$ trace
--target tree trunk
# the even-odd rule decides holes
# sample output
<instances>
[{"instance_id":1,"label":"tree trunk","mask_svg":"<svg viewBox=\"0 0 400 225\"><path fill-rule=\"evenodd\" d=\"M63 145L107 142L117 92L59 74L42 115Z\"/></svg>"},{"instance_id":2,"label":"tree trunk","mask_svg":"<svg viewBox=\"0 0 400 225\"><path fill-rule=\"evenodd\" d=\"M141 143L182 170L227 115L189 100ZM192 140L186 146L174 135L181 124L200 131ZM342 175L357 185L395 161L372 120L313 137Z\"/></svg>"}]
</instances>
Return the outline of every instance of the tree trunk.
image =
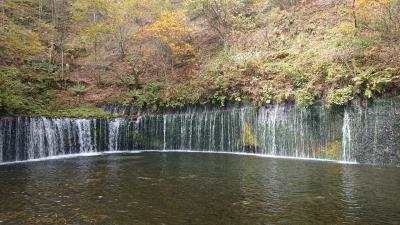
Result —
<instances>
[{"instance_id":1,"label":"tree trunk","mask_svg":"<svg viewBox=\"0 0 400 225\"><path fill-rule=\"evenodd\" d=\"M120 36L119 40L120 56L120 57L122 60L125 56L124 41L123 29L120 26L119 31Z\"/></svg>"},{"instance_id":2,"label":"tree trunk","mask_svg":"<svg viewBox=\"0 0 400 225\"><path fill-rule=\"evenodd\" d=\"M59 26L61 30L60 42L61 54L61 80L64 80L64 47L65 31L65 23L64 21L60 21L60 26Z\"/></svg>"},{"instance_id":3,"label":"tree trunk","mask_svg":"<svg viewBox=\"0 0 400 225\"><path fill-rule=\"evenodd\" d=\"M53 53L54 43L52 39L51 41L49 51L48 57L49 56L48 69L48 73L50 76L51 71L52 73L53 57Z\"/></svg>"},{"instance_id":4,"label":"tree trunk","mask_svg":"<svg viewBox=\"0 0 400 225\"><path fill-rule=\"evenodd\" d=\"M124 44L122 40L120 42L119 40L120 55L120 59L123 59L125 56Z\"/></svg>"},{"instance_id":5,"label":"tree trunk","mask_svg":"<svg viewBox=\"0 0 400 225\"><path fill-rule=\"evenodd\" d=\"M39 0L39 20L43 19L42 18L43 6L43 2L42 1L44 0Z\"/></svg>"},{"instance_id":6,"label":"tree trunk","mask_svg":"<svg viewBox=\"0 0 400 225\"><path fill-rule=\"evenodd\" d=\"M138 89L140 84L138 83L140 82L139 79L139 73L135 73L134 78L135 85L135 89Z\"/></svg>"},{"instance_id":7,"label":"tree trunk","mask_svg":"<svg viewBox=\"0 0 400 225\"><path fill-rule=\"evenodd\" d=\"M52 0L52 18L53 26L56 27L57 19L56 3L56 0Z\"/></svg>"},{"instance_id":8,"label":"tree trunk","mask_svg":"<svg viewBox=\"0 0 400 225\"><path fill-rule=\"evenodd\" d=\"M2 3L2 10L1 8L2 12L2 22L1 20L2 24L2 27L6 26L5 25L5 1L7 0L3 0Z\"/></svg>"},{"instance_id":9,"label":"tree trunk","mask_svg":"<svg viewBox=\"0 0 400 225\"><path fill-rule=\"evenodd\" d=\"M98 59L98 54L97 52L98 48L98 44L97 39L94 43L94 63L95 61L94 65L95 63L94 68L94 72L97 76L97 83L100 84L101 82L101 76L99 72L97 71Z\"/></svg>"},{"instance_id":10,"label":"tree trunk","mask_svg":"<svg viewBox=\"0 0 400 225\"><path fill-rule=\"evenodd\" d=\"M358 28L358 23L356 9L356 0L353 0L352 3L352 13L354 22L354 26L357 30Z\"/></svg>"},{"instance_id":11,"label":"tree trunk","mask_svg":"<svg viewBox=\"0 0 400 225\"><path fill-rule=\"evenodd\" d=\"M97 75L97 83L100 84L101 82L101 77L100 73L97 72L96 69L98 61L97 57L98 53L97 55L98 42L96 37L94 41L94 65L95 63L94 67L94 71ZM95 10L93 13L93 23L96 24L97 22L97 13Z\"/></svg>"},{"instance_id":12,"label":"tree trunk","mask_svg":"<svg viewBox=\"0 0 400 225\"><path fill-rule=\"evenodd\" d=\"M175 73L174 72L174 59L172 55L170 60L171 66L171 74Z\"/></svg>"},{"instance_id":13,"label":"tree trunk","mask_svg":"<svg viewBox=\"0 0 400 225\"><path fill-rule=\"evenodd\" d=\"M62 40L61 47L61 80L64 80L64 45Z\"/></svg>"}]
</instances>

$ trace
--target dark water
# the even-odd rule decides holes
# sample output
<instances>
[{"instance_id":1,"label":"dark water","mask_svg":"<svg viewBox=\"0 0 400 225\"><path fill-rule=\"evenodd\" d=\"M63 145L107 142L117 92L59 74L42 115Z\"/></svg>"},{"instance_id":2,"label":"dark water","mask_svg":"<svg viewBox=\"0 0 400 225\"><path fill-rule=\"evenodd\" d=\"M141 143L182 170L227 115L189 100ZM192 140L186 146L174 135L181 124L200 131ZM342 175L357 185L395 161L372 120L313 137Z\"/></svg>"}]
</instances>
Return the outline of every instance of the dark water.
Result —
<instances>
[{"instance_id":1,"label":"dark water","mask_svg":"<svg viewBox=\"0 0 400 225\"><path fill-rule=\"evenodd\" d=\"M400 169L395 167L384 167L360 165L348 165L324 162L262 158L250 156L198 153L144 153L132 154L107 155L15 164L0 166L0 224L180 224L253 224L400 224Z\"/></svg>"}]
</instances>

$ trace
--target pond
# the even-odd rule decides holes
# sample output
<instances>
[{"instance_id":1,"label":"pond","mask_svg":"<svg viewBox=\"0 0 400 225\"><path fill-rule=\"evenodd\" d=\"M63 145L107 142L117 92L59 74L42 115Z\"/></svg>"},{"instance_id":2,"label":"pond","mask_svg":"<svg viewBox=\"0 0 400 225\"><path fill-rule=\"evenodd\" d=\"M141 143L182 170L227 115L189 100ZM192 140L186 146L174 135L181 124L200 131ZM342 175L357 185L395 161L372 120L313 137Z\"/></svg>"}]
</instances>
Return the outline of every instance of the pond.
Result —
<instances>
[{"instance_id":1,"label":"pond","mask_svg":"<svg viewBox=\"0 0 400 225\"><path fill-rule=\"evenodd\" d=\"M90 157L81 157L4 165L0 165L0 224L157 224L250 224L337 224L341 223L374 224L400 224L400 169L395 167L383 167L363 165L351 165L327 162L269 158L239 155L200 153L172 153L148 152L136 153L107 154Z\"/></svg>"}]
</instances>

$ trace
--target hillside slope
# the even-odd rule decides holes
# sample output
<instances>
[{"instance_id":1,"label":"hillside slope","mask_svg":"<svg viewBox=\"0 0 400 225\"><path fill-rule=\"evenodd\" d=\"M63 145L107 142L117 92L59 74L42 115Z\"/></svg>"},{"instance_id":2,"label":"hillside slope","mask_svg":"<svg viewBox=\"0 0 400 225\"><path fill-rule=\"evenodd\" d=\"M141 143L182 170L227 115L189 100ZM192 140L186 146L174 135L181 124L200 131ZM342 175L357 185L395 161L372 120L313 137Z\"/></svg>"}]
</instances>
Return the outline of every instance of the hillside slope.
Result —
<instances>
[{"instance_id":1,"label":"hillside slope","mask_svg":"<svg viewBox=\"0 0 400 225\"><path fill-rule=\"evenodd\" d=\"M192 104L214 104L223 105L227 102L249 102L255 105L263 105L278 102L294 102L304 108L320 101L328 105L343 105L357 96L366 99L378 96L397 94L400 80L400 14L400 0L368 1L297 1L249 0L244 1L228 0L217 2L208 0L163 2L157 1L126 0L118 2L109 1L18 0L4 3L0 33L0 114L35 114L55 116L109 116L95 107L104 104L131 104L137 107L155 110L162 108L177 108Z\"/></svg>"}]
</instances>

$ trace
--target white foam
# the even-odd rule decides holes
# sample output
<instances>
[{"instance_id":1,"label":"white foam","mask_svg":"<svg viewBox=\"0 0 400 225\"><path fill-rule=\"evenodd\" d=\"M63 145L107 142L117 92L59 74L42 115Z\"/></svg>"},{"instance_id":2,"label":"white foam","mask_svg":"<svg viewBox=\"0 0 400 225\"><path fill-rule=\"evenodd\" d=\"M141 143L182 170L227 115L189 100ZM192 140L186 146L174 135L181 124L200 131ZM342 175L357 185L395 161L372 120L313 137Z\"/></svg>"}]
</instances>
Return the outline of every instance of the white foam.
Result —
<instances>
[{"instance_id":1,"label":"white foam","mask_svg":"<svg viewBox=\"0 0 400 225\"><path fill-rule=\"evenodd\" d=\"M109 151L101 152L83 153L64 155L54 156L35 159L21 161L5 162L0 163L0 166L5 165L21 163L26 163L53 160L65 159L81 157L90 157L103 155L118 154L129 154L148 153L152 152L165 153L172 153L176 152L181 153L193 153L216 154L224 154L239 155L259 157L268 158L285 159L296 160L317 161L334 163L345 164L358 164L357 162L351 161L342 161L325 159L313 158L297 157L281 156L260 154L240 152L211 151L187 150L129 150L125 151Z\"/></svg>"},{"instance_id":2,"label":"white foam","mask_svg":"<svg viewBox=\"0 0 400 225\"><path fill-rule=\"evenodd\" d=\"M209 151L189 150L144 150L142 151L138 151L142 153L149 152L170 152L191 153L195 153L216 154L225 154L238 155L251 156L267 158L285 159L296 160L317 161L326 162L330 162L344 164L360 164L354 161L347 161L333 160L316 158L296 157L285 156L281 156L264 154L249 153L241 152L236 152L216 151ZM128 153L130 152L129 150Z\"/></svg>"}]
</instances>

